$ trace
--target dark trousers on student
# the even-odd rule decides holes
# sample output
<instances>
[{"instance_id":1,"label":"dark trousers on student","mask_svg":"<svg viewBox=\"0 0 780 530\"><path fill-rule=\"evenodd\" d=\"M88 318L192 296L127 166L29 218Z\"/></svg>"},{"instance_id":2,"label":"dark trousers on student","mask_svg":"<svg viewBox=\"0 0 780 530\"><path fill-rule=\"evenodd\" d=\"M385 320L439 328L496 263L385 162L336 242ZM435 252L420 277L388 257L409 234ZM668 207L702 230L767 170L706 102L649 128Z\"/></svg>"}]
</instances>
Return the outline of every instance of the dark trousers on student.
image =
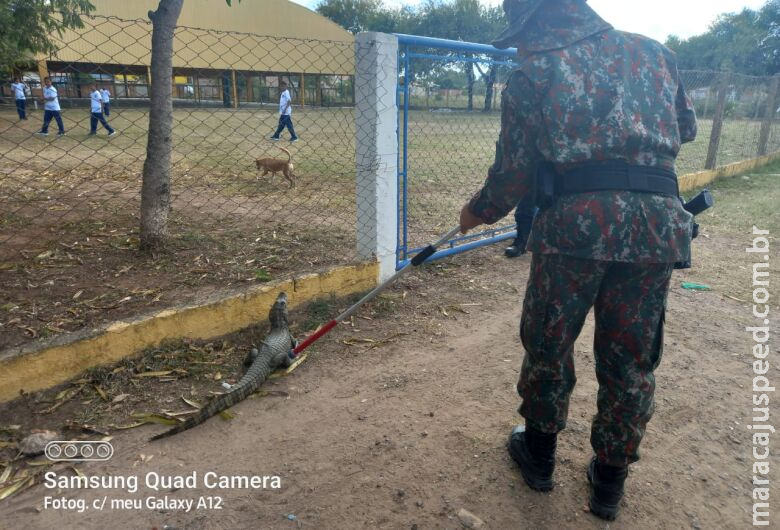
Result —
<instances>
[{"instance_id":1,"label":"dark trousers on student","mask_svg":"<svg viewBox=\"0 0 780 530\"><path fill-rule=\"evenodd\" d=\"M294 130L292 121L290 115L280 115L279 121L277 129L273 136L275 138L279 138L280 134L281 134L285 127L287 127L291 135L291 139L296 139L297 136Z\"/></svg>"},{"instance_id":2,"label":"dark trousers on student","mask_svg":"<svg viewBox=\"0 0 780 530\"><path fill-rule=\"evenodd\" d=\"M19 117L20 120L26 120L26 100L24 99L16 99L16 107Z\"/></svg>"},{"instance_id":3,"label":"dark trousers on student","mask_svg":"<svg viewBox=\"0 0 780 530\"><path fill-rule=\"evenodd\" d=\"M104 112L103 112L106 117L110 116L110 103L103 103Z\"/></svg>"},{"instance_id":4,"label":"dark trousers on student","mask_svg":"<svg viewBox=\"0 0 780 530\"><path fill-rule=\"evenodd\" d=\"M113 133L114 130L112 129L101 112L92 112L90 120L90 134L96 134L97 130L97 125L99 121L109 133Z\"/></svg>"},{"instance_id":5,"label":"dark trousers on student","mask_svg":"<svg viewBox=\"0 0 780 530\"><path fill-rule=\"evenodd\" d=\"M63 122L60 111L44 110L44 119L42 128L40 132L43 133L48 133L48 128L50 123L52 119L55 119L59 129L59 133L64 134L65 131Z\"/></svg>"}]
</instances>

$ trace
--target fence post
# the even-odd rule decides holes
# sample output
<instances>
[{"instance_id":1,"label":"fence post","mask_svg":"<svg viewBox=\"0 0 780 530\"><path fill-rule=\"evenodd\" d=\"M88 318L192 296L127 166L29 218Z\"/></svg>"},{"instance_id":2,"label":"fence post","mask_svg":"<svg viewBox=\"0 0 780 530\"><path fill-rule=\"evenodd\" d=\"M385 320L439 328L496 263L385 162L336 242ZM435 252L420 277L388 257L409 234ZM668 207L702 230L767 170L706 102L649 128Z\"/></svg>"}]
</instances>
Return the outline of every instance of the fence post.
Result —
<instances>
[{"instance_id":1,"label":"fence post","mask_svg":"<svg viewBox=\"0 0 780 530\"><path fill-rule=\"evenodd\" d=\"M355 115L356 143L357 252L361 259L376 259L379 263L379 281L385 280L395 272L398 231L398 139L397 135L398 113L396 99L398 48L397 38L392 35L373 32L359 33L356 39Z\"/></svg>"},{"instance_id":2,"label":"fence post","mask_svg":"<svg viewBox=\"0 0 780 530\"><path fill-rule=\"evenodd\" d=\"M708 151L704 169L715 169L717 162L717 157L722 129L725 112L726 98L729 89L730 73L724 73L718 88L718 100L713 121Z\"/></svg>"},{"instance_id":3,"label":"fence post","mask_svg":"<svg viewBox=\"0 0 780 530\"><path fill-rule=\"evenodd\" d=\"M778 90L780 87L780 74L776 74L773 78L767 100L767 104L762 122L759 141L758 156L765 156L767 153L767 147L770 131L776 108L778 96Z\"/></svg>"},{"instance_id":4,"label":"fence post","mask_svg":"<svg viewBox=\"0 0 780 530\"><path fill-rule=\"evenodd\" d=\"M238 93L237 80L236 71L231 69L231 91L233 100L232 104L232 108L239 108Z\"/></svg>"}]
</instances>

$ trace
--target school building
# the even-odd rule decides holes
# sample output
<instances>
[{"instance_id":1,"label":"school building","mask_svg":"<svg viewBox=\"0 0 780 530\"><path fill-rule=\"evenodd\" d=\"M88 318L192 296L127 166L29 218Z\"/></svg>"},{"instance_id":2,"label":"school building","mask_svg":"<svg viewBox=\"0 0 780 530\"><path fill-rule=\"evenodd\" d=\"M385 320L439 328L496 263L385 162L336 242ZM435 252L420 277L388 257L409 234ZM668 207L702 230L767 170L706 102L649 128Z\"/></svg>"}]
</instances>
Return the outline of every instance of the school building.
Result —
<instances>
[{"instance_id":1,"label":"school building","mask_svg":"<svg viewBox=\"0 0 780 530\"><path fill-rule=\"evenodd\" d=\"M354 104L354 36L335 23L304 7L287 0L234 0L229 7L225 0L186 0L179 18L174 43L173 76L170 81L175 104L235 107L278 103L279 81L286 80L297 105L332 106L349 106ZM152 28L147 12L157 9L160 0L91 0L97 9L89 17L82 17L85 27L67 31L57 39L61 49L53 56L39 59L37 71L24 74L34 87L38 77L50 76L63 100L87 98L86 84L94 80L100 88L108 88L116 102L143 104L149 96Z\"/></svg>"}]
</instances>

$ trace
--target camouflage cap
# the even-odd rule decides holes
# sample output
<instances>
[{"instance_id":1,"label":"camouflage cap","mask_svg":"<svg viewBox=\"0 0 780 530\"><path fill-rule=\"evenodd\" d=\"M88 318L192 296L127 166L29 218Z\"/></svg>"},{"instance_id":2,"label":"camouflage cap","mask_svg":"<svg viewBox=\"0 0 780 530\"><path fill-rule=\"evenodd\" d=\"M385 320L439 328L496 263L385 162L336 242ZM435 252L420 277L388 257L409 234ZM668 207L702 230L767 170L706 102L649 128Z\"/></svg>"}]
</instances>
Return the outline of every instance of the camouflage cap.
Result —
<instances>
[{"instance_id":1,"label":"camouflage cap","mask_svg":"<svg viewBox=\"0 0 780 530\"><path fill-rule=\"evenodd\" d=\"M545 0L503 0L503 9L509 21L509 25L492 43L496 48L505 49L517 43L518 38L528 21Z\"/></svg>"}]
</instances>

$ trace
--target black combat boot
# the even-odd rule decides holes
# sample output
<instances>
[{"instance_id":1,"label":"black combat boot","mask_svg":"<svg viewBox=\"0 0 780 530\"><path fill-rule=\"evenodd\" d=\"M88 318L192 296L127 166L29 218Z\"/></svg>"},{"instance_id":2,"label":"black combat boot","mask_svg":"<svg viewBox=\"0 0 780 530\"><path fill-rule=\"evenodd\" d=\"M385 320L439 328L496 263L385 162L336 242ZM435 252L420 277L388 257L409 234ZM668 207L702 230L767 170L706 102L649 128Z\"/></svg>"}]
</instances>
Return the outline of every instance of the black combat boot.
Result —
<instances>
[{"instance_id":1,"label":"black combat boot","mask_svg":"<svg viewBox=\"0 0 780 530\"><path fill-rule=\"evenodd\" d=\"M520 468L522 476L529 487L538 491L551 491L554 485L552 478L555 465L555 454L557 438L557 434L546 434L529 426L519 425L512 431L507 446L510 455Z\"/></svg>"},{"instance_id":2,"label":"black combat boot","mask_svg":"<svg viewBox=\"0 0 780 530\"><path fill-rule=\"evenodd\" d=\"M612 521L616 518L620 502L624 493L624 483L628 473L628 468L611 466L601 463L594 457L589 466L587 473L588 480L591 486L589 502L590 509L593 514L603 519Z\"/></svg>"},{"instance_id":3,"label":"black combat boot","mask_svg":"<svg viewBox=\"0 0 780 530\"><path fill-rule=\"evenodd\" d=\"M511 245L505 249L505 256L509 258L519 257L525 253L525 249L527 241L527 239L522 237L516 237Z\"/></svg>"}]
</instances>

